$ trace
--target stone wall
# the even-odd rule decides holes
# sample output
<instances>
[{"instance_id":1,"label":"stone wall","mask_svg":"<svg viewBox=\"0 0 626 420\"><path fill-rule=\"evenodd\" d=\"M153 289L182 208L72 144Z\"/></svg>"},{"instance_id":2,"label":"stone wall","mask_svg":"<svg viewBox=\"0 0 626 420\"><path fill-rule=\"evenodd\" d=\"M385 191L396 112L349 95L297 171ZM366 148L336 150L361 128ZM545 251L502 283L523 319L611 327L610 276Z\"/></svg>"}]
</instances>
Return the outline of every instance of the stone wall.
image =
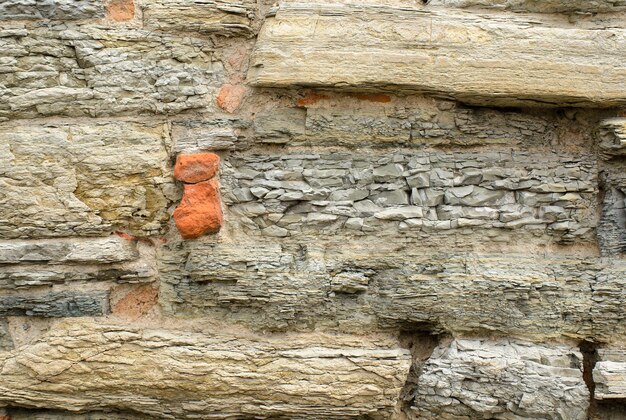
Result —
<instances>
[{"instance_id":1,"label":"stone wall","mask_svg":"<svg viewBox=\"0 0 626 420\"><path fill-rule=\"evenodd\" d=\"M626 420L626 107L626 2L619 0L349 0L194 0L0 0L0 420L188 419L401 420L436 419L491 419Z\"/></svg>"}]
</instances>

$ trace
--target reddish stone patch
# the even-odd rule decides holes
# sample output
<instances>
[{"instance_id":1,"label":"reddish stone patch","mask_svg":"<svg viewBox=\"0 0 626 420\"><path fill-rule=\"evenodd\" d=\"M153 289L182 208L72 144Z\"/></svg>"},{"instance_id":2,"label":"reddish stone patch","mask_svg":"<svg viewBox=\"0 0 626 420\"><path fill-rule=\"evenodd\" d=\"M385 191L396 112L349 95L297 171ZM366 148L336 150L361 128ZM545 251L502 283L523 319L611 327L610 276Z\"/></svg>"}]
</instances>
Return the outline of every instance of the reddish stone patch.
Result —
<instances>
[{"instance_id":1,"label":"reddish stone patch","mask_svg":"<svg viewBox=\"0 0 626 420\"><path fill-rule=\"evenodd\" d=\"M133 241L137 241L139 238L135 236L122 231L115 231L115 234L124 239ZM2 420L1 417L0 420Z\"/></svg>"},{"instance_id":2,"label":"reddish stone patch","mask_svg":"<svg viewBox=\"0 0 626 420\"><path fill-rule=\"evenodd\" d=\"M116 303L112 309L113 313L127 318L136 319L146 314L157 304L158 298L158 291L151 286L146 285L134 289Z\"/></svg>"},{"instance_id":3,"label":"reddish stone patch","mask_svg":"<svg viewBox=\"0 0 626 420\"><path fill-rule=\"evenodd\" d=\"M374 102L384 103L388 103L391 101L391 97L389 95L381 94L353 94L349 96L351 96L357 99L362 100Z\"/></svg>"},{"instance_id":4,"label":"reddish stone patch","mask_svg":"<svg viewBox=\"0 0 626 420\"><path fill-rule=\"evenodd\" d=\"M176 225L183 238L188 239L196 238L206 233L215 233L220 230L223 220L217 179L214 178L210 180L194 184L184 184L184 193L180 204L174 212L173 217Z\"/></svg>"},{"instance_id":5,"label":"reddish stone patch","mask_svg":"<svg viewBox=\"0 0 626 420\"><path fill-rule=\"evenodd\" d=\"M225 84L220 90L216 100L218 106L225 111L229 113L233 113L240 105L246 92L246 87L242 85L237 85Z\"/></svg>"},{"instance_id":6,"label":"reddish stone patch","mask_svg":"<svg viewBox=\"0 0 626 420\"><path fill-rule=\"evenodd\" d=\"M297 102L298 106L302 107L314 104L320 101L320 100L329 99L329 97L325 95L313 92L308 94L304 97L298 100Z\"/></svg>"},{"instance_id":7,"label":"reddish stone patch","mask_svg":"<svg viewBox=\"0 0 626 420\"><path fill-rule=\"evenodd\" d=\"M135 14L135 8L133 0L109 0L107 3L107 10L106 14L107 18L116 21L124 21L133 19Z\"/></svg>"},{"instance_id":8,"label":"reddish stone patch","mask_svg":"<svg viewBox=\"0 0 626 420\"><path fill-rule=\"evenodd\" d=\"M213 153L197 153L199 154L179 155L177 158L174 170L174 177L179 180L186 183L196 183L210 179L214 177L218 171L220 160L219 156Z\"/></svg>"}]
</instances>

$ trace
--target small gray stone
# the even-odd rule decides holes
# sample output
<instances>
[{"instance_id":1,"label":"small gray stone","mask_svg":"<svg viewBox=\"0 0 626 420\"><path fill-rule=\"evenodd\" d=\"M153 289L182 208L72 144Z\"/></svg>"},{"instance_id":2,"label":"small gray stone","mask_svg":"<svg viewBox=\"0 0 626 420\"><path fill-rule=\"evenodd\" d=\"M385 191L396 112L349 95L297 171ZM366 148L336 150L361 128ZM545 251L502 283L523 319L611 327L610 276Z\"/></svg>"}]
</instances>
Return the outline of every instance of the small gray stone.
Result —
<instances>
[{"instance_id":1,"label":"small gray stone","mask_svg":"<svg viewBox=\"0 0 626 420\"><path fill-rule=\"evenodd\" d=\"M423 211L422 207L412 206L405 206L403 207L398 207L388 208L374 214L374 218L385 220L402 220L415 218L419 218L423 217Z\"/></svg>"},{"instance_id":2,"label":"small gray stone","mask_svg":"<svg viewBox=\"0 0 626 420\"><path fill-rule=\"evenodd\" d=\"M272 225L265 228L261 231L263 235L273 237L286 237L290 235L288 230L284 228L274 225Z\"/></svg>"}]
</instances>

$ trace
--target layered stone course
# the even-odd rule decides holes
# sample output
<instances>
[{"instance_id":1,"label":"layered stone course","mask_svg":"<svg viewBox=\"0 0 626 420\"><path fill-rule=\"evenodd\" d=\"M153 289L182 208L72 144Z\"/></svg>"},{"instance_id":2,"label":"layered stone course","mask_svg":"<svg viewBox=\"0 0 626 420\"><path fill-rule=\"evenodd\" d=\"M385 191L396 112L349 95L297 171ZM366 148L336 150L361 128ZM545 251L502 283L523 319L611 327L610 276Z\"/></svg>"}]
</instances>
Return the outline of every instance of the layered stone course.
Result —
<instances>
[{"instance_id":1,"label":"layered stone course","mask_svg":"<svg viewBox=\"0 0 626 420\"><path fill-rule=\"evenodd\" d=\"M0 420L288 419L293 420L471 420L488 419L621 420L626 406L626 286L626 130L624 53L626 4L621 0L437 0L408 2L401 0L94 0L0 0Z\"/></svg>"},{"instance_id":2,"label":"layered stone course","mask_svg":"<svg viewBox=\"0 0 626 420\"><path fill-rule=\"evenodd\" d=\"M582 157L493 151L488 153L398 153L393 154L301 153L274 155L240 155L232 158L223 172L223 184L229 188L224 195L233 212L242 216L245 228L257 230L263 236L284 237L321 230L325 232L390 233L422 234L433 230L454 232L465 229L512 229L556 236L560 242L591 239L595 226L595 198L597 187L595 163Z\"/></svg>"}]
</instances>

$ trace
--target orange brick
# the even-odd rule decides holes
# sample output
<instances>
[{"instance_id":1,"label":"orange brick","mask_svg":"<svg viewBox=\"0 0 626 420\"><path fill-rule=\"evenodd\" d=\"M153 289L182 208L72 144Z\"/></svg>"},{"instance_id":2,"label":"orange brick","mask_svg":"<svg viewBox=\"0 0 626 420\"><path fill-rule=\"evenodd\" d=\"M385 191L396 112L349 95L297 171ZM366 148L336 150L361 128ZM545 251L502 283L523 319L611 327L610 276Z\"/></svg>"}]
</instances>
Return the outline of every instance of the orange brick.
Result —
<instances>
[{"instance_id":1,"label":"orange brick","mask_svg":"<svg viewBox=\"0 0 626 420\"><path fill-rule=\"evenodd\" d=\"M216 178L195 184L185 184L183 196L180 204L174 212L173 217L176 225L183 238L188 239L196 238L208 233L215 233L219 231L223 222L219 192L219 186Z\"/></svg>"},{"instance_id":2,"label":"orange brick","mask_svg":"<svg viewBox=\"0 0 626 420\"><path fill-rule=\"evenodd\" d=\"M213 153L200 153L196 154L180 155L177 158L174 170L174 177L179 180L186 183L196 183L205 181L214 177L218 171L220 160L219 156Z\"/></svg>"}]
</instances>

